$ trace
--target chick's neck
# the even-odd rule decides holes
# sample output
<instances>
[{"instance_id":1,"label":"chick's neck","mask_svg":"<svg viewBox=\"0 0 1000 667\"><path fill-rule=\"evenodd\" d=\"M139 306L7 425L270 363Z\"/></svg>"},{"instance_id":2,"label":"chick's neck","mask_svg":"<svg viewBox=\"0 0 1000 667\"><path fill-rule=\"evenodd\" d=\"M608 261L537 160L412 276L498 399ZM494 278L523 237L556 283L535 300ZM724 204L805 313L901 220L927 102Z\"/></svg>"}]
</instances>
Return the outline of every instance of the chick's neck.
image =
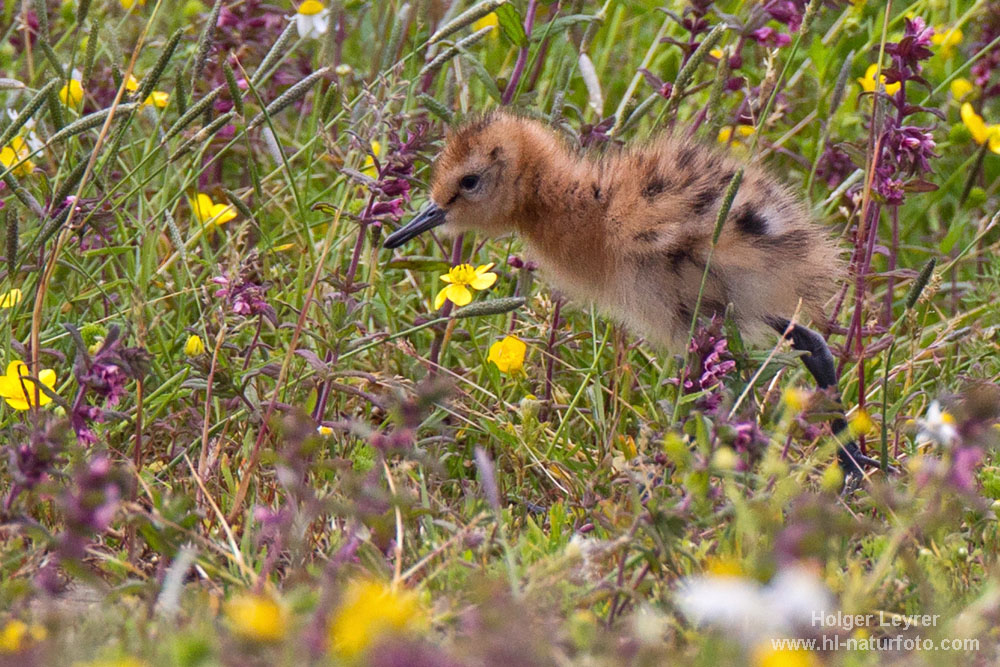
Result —
<instances>
[{"instance_id":1,"label":"chick's neck","mask_svg":"<svg viewBox=\"0 0 1000 667\"><path fill-rule=\"evenodd\" d=\"M582 284L603 282L608 262L606 221L609 199L602 172L596 163L584 156L571 153L559 140L546 130L544 136L534 136L521 152L516 178L518 204L514 218L518 232L545 268L555 269L561 274L577 274Z\"/></svg>"}]
</instances>

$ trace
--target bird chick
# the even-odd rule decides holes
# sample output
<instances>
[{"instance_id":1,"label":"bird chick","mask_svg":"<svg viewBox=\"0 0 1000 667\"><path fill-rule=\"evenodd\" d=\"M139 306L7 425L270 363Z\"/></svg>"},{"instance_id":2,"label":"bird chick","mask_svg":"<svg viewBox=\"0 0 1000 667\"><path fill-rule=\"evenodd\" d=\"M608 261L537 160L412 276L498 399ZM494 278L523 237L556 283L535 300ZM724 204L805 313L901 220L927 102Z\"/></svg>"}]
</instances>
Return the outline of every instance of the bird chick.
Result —
<instances>
[{"instance_id":1,"label":"bird chick","mask_svg":"<svg viewBox=\"0 0 1000 667\"><path fill-rule=\"evenodd\" d=\"M683 351L711 248L714 229L726 188L741 164L730 156L696 142L664 134L648 143L592 156L571 148L559 135L538 121L503 112L493 112L452 131L434 167L429 204L408 224L386 238L384 246L391 249L438 225L451 235L471 230L492 237L514 233L523 239L528 255L537 261L546 279L576 301L590 302L648 340L670 350ZM798 311L818 320L843 271L836 247L793 193L758 164L748 164L710 262L699 311L703 316L721 315L731 302L735 321L748 339L759 340L768 329L787 337L795 348L808 352L803 360L822 388L838 383L831 353L821 335L788 320ZM857 473L857 458L846 469Z\"/></svg>"}]
</instances>

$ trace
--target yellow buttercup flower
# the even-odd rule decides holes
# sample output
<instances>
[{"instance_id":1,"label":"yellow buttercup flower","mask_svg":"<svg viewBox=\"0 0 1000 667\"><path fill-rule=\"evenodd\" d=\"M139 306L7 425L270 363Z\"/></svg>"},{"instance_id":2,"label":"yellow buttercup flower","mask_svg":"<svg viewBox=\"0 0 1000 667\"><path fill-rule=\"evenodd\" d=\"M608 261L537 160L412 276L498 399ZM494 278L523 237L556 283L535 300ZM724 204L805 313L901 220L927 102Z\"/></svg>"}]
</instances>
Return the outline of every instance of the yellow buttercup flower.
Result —
<instances>
[{"instance_id":1,"label":"yellow buttercup flower","mask_svg":"<svg viewBox=\"0 0 1000 667\"><path fill-rule=\"evenodd\" d=\"M8 145L0 148L0 163L4 170L13 168L11 173L16 176L26 176L34 172L35 166L31 160L26 159L31 153L31 149L21 136L15 136Z\"/></svg>"},{"instance_id":2,"label":"yellow buttercup flower","mask_svg":"<svg viewBox=\"0 0 1000 667\"><path fill-rule=\"evenodd\" d=\"M381 144L377 141L372 141L370 145L371 147L371 154L367 155L364 165L362 169L362 173L372 178L377 178L377 170L375 166L373 155L376 157L381 157Z\"/></svg>"},{"instance_id":3,"label":"yellow buttercup flower","mask_svg":"<svg viewBox=\"0 0 1000 667\"><path fill-rule=\"evenodd\" d=\"M817 667L820 663L815 654L805 649L774 648L769 641L760 645L754 650L751 664L755 667Z\"/></svg>"},{"instance_id":4,"label":"yellow buttercup flower","mask_svg":"<svg viewBox=\"0 0 1000 667\"><path fill-rule=\"evenodd\" d=\"M950 83L950 91L954 99L960 101L962 100L974 92L975 88L973 84L967 79L959 76Z\"/></svg>"},{"instance_id":5,"label":"yellow buttercup flower","mask_svg":"<svg viewBox=\"0 0 1000 667\"><path fill-rule=\"evenodd\" d=\"M718 48L714 48L710 50L709 55L719 60L721 60L725 55L722 49Z\"/></svg>"},{"instance_id":6,"label":"yellow buttercup flower","mask_svg":"<svg viewBox=\"0 0 1000 667\"><path fill-rule=\"evenodd\" d=\"M170 96L169 93L162 91L154 90L147 97L143 104L147 106L151 105L157 108L164 108L168 105Z\"/></svg>"},{"instance_id":7,"label":"yellow buttercup flower","mask_svg":"<svg viewBox=\"0 0 1000 667\"><path fill-rule=\"evenodd\" d=\"M331 620L329 627L329 638L332 648L341 655L350 658L359 656L379 640L391 635L410 634L419 630L425 625L426 618L415 593L397 589L378 581L363 580L350 583L345 591L341 605Z\"/></svg>"},{"instance_id":8,"label":"yellow buttercup flower","mask_svg":"<svg viewBox=\"0 0 1000 667\"><path fill-rule=\"evenodd\" d=\"M755 130L753 125L740 124L735 127L735 135L737 139L752 136ZM719 130L717 137L717 141L724 144L729 142L734 133L734 127L724 127Z\"/></svg>"},{"instance_id":9,"label":"yellow buttercup flower","mask_svg":"<svg viewBox=\"0 0 1000 667\"><path fill-rule=\"evenodd\" d=\"M191 357L198 356L204 353L206 348L200 336L196 335L191 335L187 340L184 347L184 351L186 355Z\"/></svg>"},{"instance_id":10,"label":"yellow buttercup flower","mask_svg":"<svg viewBox=\"0 0 1000 667\"><path fill-rule=\"evenodd\" d=\"M43 641L47 636L47 632L44 626L36 625L29 625L23 621L15 619L10 621L0 629L0 655L4 654L17 653L29 647L31 643Z\"/></svg>"},{"instance_id":11,"label":"yellow buttercup flower","mask_svg":"<svg viewBox=\"0 0 1000 667\"><path fill-rule=\"evenodd\" d=\"M330 436L334 434L334 430L330 427L323 425L319 425L316 430L319 435L326 437Z\"/></svg>"},{"instance_id":12,"label":"yellow buttercup flower","mask_svg":"<svg viewBox=\"0 0 1000 667\"><path fill-rule=\"evenodd\" d=\"M221 203L217 204L213 202L209 195L202 193L198 193L195 200L190 200L192 212L196 220L203 225L212 222L220 226L233 219L237 216L235 208L231 205Z\"/></svg>"},{"instance_id":13,"label":"yellow buttercup flower","mask_svg":"<svg viewBox=\"0 0 1000 667\"><path fill-rule=\"evenodd\" d=\"M84 96L84 90L79 79L75 78L71 78L59 91L59 98L64 105L75 108L79 108L82 104Z\"/></svg>"},{"instance_id":14,"label":"yellow buttercup flower","mask_svg":"<svg viewBox=\"0 0 1000 667\"><path fill-rule=\"evenodd\" d=\"M792 413L801 413L808 404L810 396L810 392L796 387L790 387L785 389L782 395L783 401Z\"/></svg>"},{"instance_id":15,"label":"yellow buttercup flower","mask_svg":"<svg viewBox=\"0 0 1000 667\"><path fill-rule=\"evenodd\" d=\"M945 26L936 26L935 31L931 38L934 45L940 47L938 53L945 58L949 57L954 53L954 48L962 42L963 36L961 29L957 28L950 29Z\"/></svg>"},{"instance_id":16,"label":"yellow buttercup flower","mask_svg":"<svg viewBox=\"0 0 1000 667\"><path fill-rule=\"evenodd\" d=\"M710 556L706 561L705 566L705 571L710 574L718 576L744 577L746 573L740 561L733 557Z\"/></svg>"},{"instance_id":17,"label":"yellow buttercup flower","mask_svg":"<svg viewBox=\"0 0 1000 667\"><path fill-rule=\"evenodd\" d=\"M22 360L10 361L5 375L0 377L0 395L9 406L17 410L26 410L33 405L36 397L35 380L29 378L30 373L27 366ZM53 390L56 380L56 373L50 369L44 369L39 374L39 379L43 386ZM38 406L49 404L53 400L42 391L38 390Z\"/></svg>"},{"instance_id":18,"label":"yellow buttercup flower","mask_svg":"<svg viewBox=\"0 0 1000 667\"><path fill-rule=\"evenodd\" d=\"M877 87L875 76L879 68L877 64L871 64L866 71L864 77L857 79L864 91L869 92L874 92ZM881 83L884 85L886 93L891 96L900 90L901 84L897 82L890 84L885 84L885 77L883 74L880 78Z\"/></svg>"},{"instance_id":19,"label":"yellow buttercup flower","mask_svg":"<svg viewBox=\"0 0 1000 667\"><path fill-rule=\"evenodd\" d=\"M14 288L0 295L0 309L4 309L11 308L21 302L23 298L23 294L21 290L17 288Z\"/></svg>"},{"instance_id":20,"label":"yellow buttercup flower","mask_svg":"<svg viewBox=\"0 0 1000 667\"><path fill-rule=\"evenodd\" d=\"M0 653L16 653L20 651L23 645L28 632L28 628L27 624L19 620L12 620L5 625L0 632Z\"/></svg>"},{"instance_id":21,"label":"yellow buttercup flower","mask_svg":"<svg viewBox=\"0 0 1000 667\"><path fill-rule=\"evenodd\" d=\"M149 664L137 658L126 656L122 657L109 659L100 659L83 663L73 663L73 667L145 667Z\"/></svg>"},{"instance_id":22,"label":"yellow buttercup flower","mask_svg":"<svg viewBox=\"0 0 1000 667\"><path fill-rule=\"evenodd\" d=\"M436 295L434 309L440 309L447 300L458 306L468 305L472 300L472 290L485 290L492 286L497 280L497 274L490 272L494 262L474 268L469 264L461 264L450 269L447 275L441 276L441 280L450 284L444 288Z\"/></svg>"},{"instance_id":23,"label":"yellow buttercup flower","mask_svg":"<svg viewBox=\"0 0 1000 667\"><path fill-rule=\"evenodd\" d=\"M495 12L491 12L474 22L473 27L473 31L477 32L482 29L488 27L493 27L494 29L490 36L492 38L498 37L498 33L499 19Z\"/></svg>"},{"instance_id":24,"label":"yellow buttercup flower","mask_svg":"<svg viewBox=\"0 0 1000 667\"><path fill-rule=\"evenodd\" d=\"M522 370L524 360L527 347L525 343L515 336L510 335L499 341L494 342L489 349L488 360L497 366L501 373L507 374L516 373Z\"/></svg>"},{"instance_id":25,"label":"yellow buttercup flower","mask_svg":"<svg viewBox=\"0 0 1000 667\"><path fill-rule=\"evenodd\" d=\"M823 490L832 493L836 493L843 488L844 474L839 463L836 460L827 466L823 472L820 479L820 485Z\"/></svg>"},{"instance_id":26,"label":"yellow buttercup flower","mask_svg":"<svg viewBox=\"0 0 1000 667\"><path fill-rule=\"evenodd\" d=\"M120 3L123 8L128 11L132 10L134 7L143 6L146 4L146 0L120 0Z\"/></svg>"},{"instance_id":27,"label":"yellow buttercup flower","mask_svg":"<svg viewBox=\"0 0 1000 667\"><path fill-rule=\"evenodd\" d=\"M962 104L960 114L963 122L970 132L975 142L980 145L989 142L989 148L995 153L1000 154L1000 125L987 125L983 117L976 113L971 104L967 102Z\"/></svg>"},{"instance_id":28,"label":"yellow buttercup flower","mask_svg":"<svg viewBox=\"0 0 1000 667\"><path fill-rule=\"evenodd\" d=\"M235 596L225 604L225 617L233 633L247 640L262 642L278 642L286 636L288 628L288 615L286 609L278 602L269 597L259 594L246 593Z\"/></svg>"},{"instance_id":29,"label":"yellow buttercup flower","mask_svg":"<svg viewBox=\"0 0 1000 667\"><path fill-rule=\"evenodd\" d=\"M143 106L154 106L157 108L165 108L169 102L169 94L163 91L153 90L142 103ZM139 87L139 83L133 75L131 74L126 82L126 90L131 93L135 93Z\"/></svg>"}]
</instances>

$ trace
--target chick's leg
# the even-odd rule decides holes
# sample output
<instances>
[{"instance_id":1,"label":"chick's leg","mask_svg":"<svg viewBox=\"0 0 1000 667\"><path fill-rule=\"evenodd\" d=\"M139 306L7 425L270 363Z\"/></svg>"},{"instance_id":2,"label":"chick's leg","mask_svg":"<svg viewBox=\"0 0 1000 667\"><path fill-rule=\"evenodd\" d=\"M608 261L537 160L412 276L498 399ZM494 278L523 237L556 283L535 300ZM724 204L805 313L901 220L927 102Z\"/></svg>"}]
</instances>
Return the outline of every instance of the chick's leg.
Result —
<instances>
[{"instance_id":1,"label":"chick's leg","mask_svg":"<svg viewBox=\"0 0 1000 667\"><path fill-rule=\"evenodd\" d=\"M799 324L792 325L786 318L770 318L767 323L783 337L789 340L793 348L808 353L802 357L803 363L816 380L818 387L822 389L837 387L838 381L834 359L826 342L820 334ZM847 476L849 484L865 477L861 464L879 466L878 461L861 453L860 448L851 440L841 446L838 456L840 466ZM831 421L831 426L834 433L839 434L846 430L847 424L843 417L838 416Z\"/></svg>"}]
</instances>

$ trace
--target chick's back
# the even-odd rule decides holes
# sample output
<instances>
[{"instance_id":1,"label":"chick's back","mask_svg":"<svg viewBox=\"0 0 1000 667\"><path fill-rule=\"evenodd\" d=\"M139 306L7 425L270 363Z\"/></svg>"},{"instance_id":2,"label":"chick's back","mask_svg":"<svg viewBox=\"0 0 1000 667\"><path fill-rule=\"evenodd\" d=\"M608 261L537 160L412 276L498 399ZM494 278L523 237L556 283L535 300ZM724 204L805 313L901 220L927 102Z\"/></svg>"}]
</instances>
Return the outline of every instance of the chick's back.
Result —
<instances>
[{"instance_id":1,"label":"chick's back","mask_svg":"<svg viewBox=\"0 0 1000 667\"><path fill-rule=\"evenodd\" d=\"M596 179L601 197L607 197L605 218L607 249L616 268L607 274L613 278L601 304L652 340L671 346L686 336L700 288L718 216L727 187L742 163L717 149L692 141L662 136L650 144L607 155L596 163ZM795 194L758 163L746 165L741 184L726 219L712 257L700 308L702 315L722 314L728 303L733 303L735 319L747 335L755 338L779 318L790 318L798 311L817 321L823 317L823 308L843 273L836 246Z\"/></svg>"}]
</instances>

